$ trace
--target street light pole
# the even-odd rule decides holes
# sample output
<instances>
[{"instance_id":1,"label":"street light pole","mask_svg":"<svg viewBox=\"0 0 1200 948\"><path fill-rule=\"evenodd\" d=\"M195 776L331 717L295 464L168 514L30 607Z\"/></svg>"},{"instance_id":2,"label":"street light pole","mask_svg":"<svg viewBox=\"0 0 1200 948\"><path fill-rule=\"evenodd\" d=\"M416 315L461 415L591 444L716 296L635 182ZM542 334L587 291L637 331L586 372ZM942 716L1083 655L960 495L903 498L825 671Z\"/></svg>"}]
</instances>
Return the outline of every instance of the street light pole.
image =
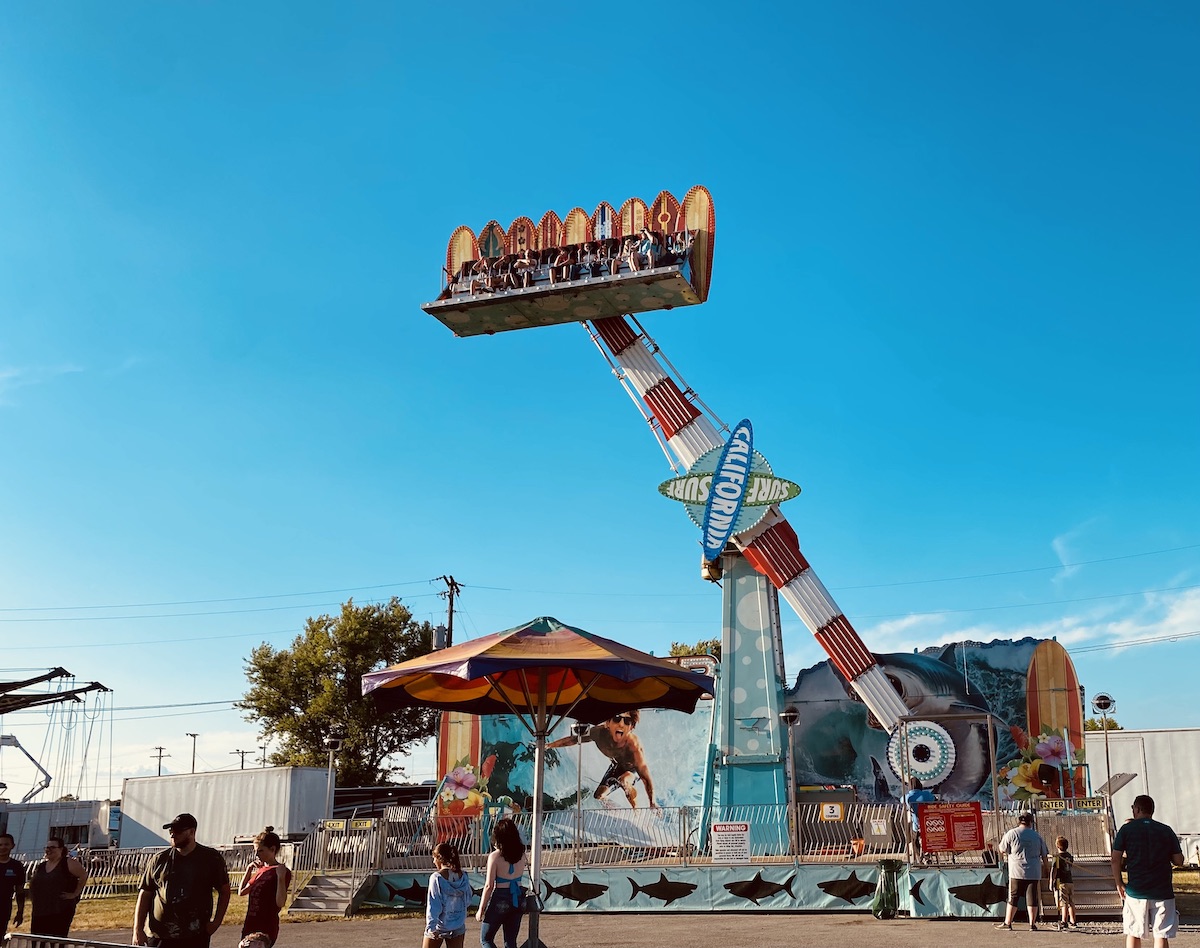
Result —
<instances>
[{"instance_id":1,"label":"street light pole","mask_svg":"<svg viewBox=\"0 0 1200 948\"><path fill-rule=\"evenodd\" d=\"M333 728L323 742L328 750L327 793L325 811L327 820L332 818L335 780L335 755L340 750L345 739L345 734L340 728Z\"/></svg>"},{"instance_id":2,"label":"street light pole","mask_svg":"<svg viewBox=\"0 0 1200 948\"><path fill-rule=\"evenodd\" d=\"M794 858L798 859L800 854L799 837L799 816L795 785L795 773L796 767L794 730L800 719L799 712L793 707L788 707L780 713L780 721L786 726L788 733L788 752L786 761L785 774L789 808L791 815L791 844Z\"/></svg>"},{"instance_id":3,"label":"street light pole","mask_svg":"<svg viewBox=\"0 0 1200 948\"><path fill-rule=\"evenodd\" d=\"M186 732L186 735L192 739L192 750L191 773L195 774L196 746L196 740L199 734L190 732Z\"/></svg>"},{"instance_id":4,"label":"street light pole","mask_svg":"<svg viewBox=\"0 0 1200 948\"><path fill-rule=\"evenodd\" d=\"M582 785L581 781L582 767L582 749L583 737L590 731L590 726L583 723L577 723L572 726L571 730L576 739L577 753L577 795L575 828L574 867L579 868L579 840L582 833Z\"/></svg>"},{"instance_id":5,"label":"street light pole","mask_svg":"<svg viewBox=\"0 0 1200 948\"><path fill-rule=\"evenodd\" d=\"M1104 738L1106 769L1106 783L1109 787L1108 795L1111 804L1111 781L1112 777L1108 730L1108 714L1116 710L1115 700L1109 695L1105 693L1097 693L1092 700L1092 709L1101 714Z\"/></svg>"}]
</instances>

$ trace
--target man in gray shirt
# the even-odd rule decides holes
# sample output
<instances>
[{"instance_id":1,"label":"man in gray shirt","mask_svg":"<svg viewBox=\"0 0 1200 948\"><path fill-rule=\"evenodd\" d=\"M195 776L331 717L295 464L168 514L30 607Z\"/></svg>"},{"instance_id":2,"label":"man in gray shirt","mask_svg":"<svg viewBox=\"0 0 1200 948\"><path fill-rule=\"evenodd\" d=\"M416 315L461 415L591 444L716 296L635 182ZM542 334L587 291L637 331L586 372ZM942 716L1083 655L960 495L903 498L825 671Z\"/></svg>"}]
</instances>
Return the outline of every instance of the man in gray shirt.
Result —
<instances>
[{"instance_id":1,"label":"man in gray shirt","mask_svg":"<svg viewBox=\"0 0 1200 948\"><path fill-rule=\"evenodd\" d=\"M1048 856L1048 849L1042 837L1032 827L1033 813L1023 812L1018 819L1018 826L1008 831L1002 838L998 847L999 852L1008 857L1009 893L1005 921L994 926L998 929L1012 930L1012 926L1021 894L1025 894L1030 930L1036 932L1040 905L1040 882Z\"/></svg>"}]
</instances>

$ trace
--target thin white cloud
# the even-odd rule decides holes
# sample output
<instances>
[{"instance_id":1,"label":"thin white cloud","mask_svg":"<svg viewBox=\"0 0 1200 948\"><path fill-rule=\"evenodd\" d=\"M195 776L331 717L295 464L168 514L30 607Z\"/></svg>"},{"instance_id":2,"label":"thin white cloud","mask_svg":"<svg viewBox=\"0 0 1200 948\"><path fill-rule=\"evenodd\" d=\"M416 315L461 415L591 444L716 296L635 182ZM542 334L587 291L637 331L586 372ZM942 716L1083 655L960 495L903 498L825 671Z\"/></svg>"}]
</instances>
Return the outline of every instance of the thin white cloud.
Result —
<instances>
[{"instance_id":1,"label":"thin white cloud","mask_svg":"<svg viewBox=\"0 0 1200 948\"><path fill-rule=\"evenodd\" d=\"M1070 564L1080 558L1077 554L1073 553L1072 548L1081 535L1085 533L1096 521L1092 518L1053 538L1050 545L1063 566L1063 570L1052 578L1053 583L1058 584L1078 573L1082 567Z\"/></svg>"},{"instance_id":2,"label":"thin white cloud","mask_svg":"<svg viewBox=\"0 0 1200 948\"><path fill-rule=\"evenodd\" d=\"M9 366L0 366L0 406L8 406L14 404L10 395L20 389L49 383L65 375L80 373L84 371L83 367L68 363L55 366L25 367Z\"/></svg>"}]
</instances>

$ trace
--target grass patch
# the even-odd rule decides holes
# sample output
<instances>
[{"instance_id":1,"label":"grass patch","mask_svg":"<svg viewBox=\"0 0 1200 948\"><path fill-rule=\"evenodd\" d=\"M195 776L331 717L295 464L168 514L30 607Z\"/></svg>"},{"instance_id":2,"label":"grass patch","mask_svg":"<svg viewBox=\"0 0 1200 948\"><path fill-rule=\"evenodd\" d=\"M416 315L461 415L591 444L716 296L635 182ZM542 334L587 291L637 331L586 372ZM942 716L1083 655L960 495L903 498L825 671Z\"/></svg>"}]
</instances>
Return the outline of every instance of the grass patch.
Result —
<instances>
[{"instance_id":1,"label":"grass patch","mask_svg":"<svg viewBox=\"0 0 1200 948\"><path fill-rule=\"evenodd\" d=\"M80 901L72 927L76 931L132 930L136 896L122 895L101 899ZM354 915L355 920L389 920L401 917L421 917L424 913L415 911L403 911L382 907L362 907ZM248 899L233 894L224 921L225 926L235 925L240 928L245 919ZM342 916L296 914L282 916L281 923L340 921ZM27 931L27 924L22 928Z\"/></svg>"}]
</instances>

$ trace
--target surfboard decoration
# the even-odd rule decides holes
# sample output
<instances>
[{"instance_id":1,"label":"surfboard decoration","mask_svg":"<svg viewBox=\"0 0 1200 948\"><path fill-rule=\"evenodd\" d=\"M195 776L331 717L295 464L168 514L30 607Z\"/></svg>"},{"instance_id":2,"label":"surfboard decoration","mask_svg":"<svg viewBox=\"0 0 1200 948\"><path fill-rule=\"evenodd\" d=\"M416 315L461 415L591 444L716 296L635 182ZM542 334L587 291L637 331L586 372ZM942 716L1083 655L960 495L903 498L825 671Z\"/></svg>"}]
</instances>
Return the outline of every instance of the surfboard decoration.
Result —
<instances>
[{"instance_id":1,"label":"surfboard decoration","mask_svg":"<svg viewBox=\"0 0 1200 948\"><path fill-rule=\"evenodd\" d=\"M1037 644L1029 663L1026 682L1026 728L1010 727L1019 755L1001 766L997 773L1001 804L1020 804L1041 799L1065 799L1086 796L1086 774L1081 766L1085 761L1083 721L1084 713L1078 678L1069 655L1061 644L1050 639Z\"/></svg>"},{"instance_id":2,"label":"surfboard decoration","mask_svg":"<svg viewBox=\"0 0 1200 948\"><path fill-rule=\"evenodd\" d=\"M627 199L623 204L618 215L621 222L622 231L624 235L636 235L644 227L649 227L649 211L644 201L637 197Z\"/></svg>"},{"instance_id":3,"label":"surfboard decoration","mask_svg":"<svg viewBox=\"0 0 1200 948\"><path fill-rule=\"evenodd\" d=\"M601 202L597 207L592 216L592 230L594 238L601 240L620 236L619 225L615 209L606 202Z\"/></svg>"},{"instance_id":4,"label":"surfboard decoration","mask_svg":"<svg viewBox=\"0 0 1200 948\"><path fill-rule=\"evenodd\" d=\"M481 751L481 723L478 716L456 711L446 711L441 714L439 723L438 752L438 774L448 774L462 761L478 762Z\"/></svg>"},{"instance_id":5,"label":"surfboard decoration","mask_svg":"<svg viewBox=\"0 0 1200 948\"><path fill-rule=\"evenodd\" d=\"M538 232L536 224L526 215L515 219L510 226L508 232L508 253L521 254L525 249L534 250L539 249Z\"/></svg>"},{"instance_id":6,"label":"surfboard decoration","mask_svg":"<svg viewBox=\"0 0 1200 948\"><path fill-rule=\"evenodd\" d=\"M566 216L564 220L565 242L568 245L582 244L592 239L590 218L586 211L579 207L574 207Z\"/></svg>"},{"instance_id":7,"label":"surfboard decoration","mask_svg":"<svg viewBox=\"0 0 1200 948\"><path fill-rule=\"evenodd\" d=\"M493 219L485 225L478 238L478 244L481 254L486 257L498 257L506 254L506 235L501 225Z\"/></svg>"},{"instance_id":8,"label":"surfboard decoration","mask_svg":"<svg viewBox=\"0 0 1200 948\"><path fill-rule=\"evenodd\" d=\"M464 225L457 227L450 239L447 250L447 258L446 269L452 274L459 274L462 264L466 261L478 259L479 255L478 245L473 232Z\"/></svg>"},{"instance_id":9,"label":"surfboard decoration","mask_svg":"<svg viewBox=\"0 0 1200 948\"><path fill-rule=\"evenodd\" d=\"M488 221L477 233L463 224L453 232L447 251L447 264L440 295L421 307L461 337L678 308L705 302L709 293L715 234L715 217L711 195L703 186L692 186L681 202L668 190L659 191L650 206L639 197L629 197L616 208L610 202L602 201L590 215L583 207L572 207L562 219L554 210L546 210L539 219L519 215L506 230L497 220ZM523 282L478 280L462 270L464 261L522 253L526 248L542 252ZM569 280L552 277L546 250L566 246L582 250L591 241L608 241L603 247L584 250L601 255L602 264L575 268ZM649 255L643 247L635 258L621 252L625 238L638 235L643 227L657 234L659 251Z\"/></svg>"},{"instance_id":10,"label":"surfboard decoration","mask_svg":"<svg viewBox=\"0 0 1200 948\"><path fill-rule=\"evenodd\" d=\"M547 211L543 216L539 224L539 237L543 248L563 246L565 242L563 238L565 233L563 225L557 214L553 211Z\"/></svg>"},{"instance_id":11,"label":"surfboard decoration","mask_svg":"<svg viewBox=\"0 0 1200 948\"><path fill-rule=\"evenodd\" d=\"M650 229L665 233L674 233L684 229L682 219L680 215L680 204L669 191L664 190L654 199L650 211Z\"/></svg>"},{"instance_id":12,"label":"surfboard decoration","mask_svg":"<svg viewBox=\"0 0 1200 948\"><path fill-rule=\"evenodd\" d=\"M685 227L694 234L692 257L692 282L702 302L708 298L714 248L715 216L712 199L707 189L701 186L694 186L687 193L682 203L682 214Z\"/></svg>"}]
</instances>

